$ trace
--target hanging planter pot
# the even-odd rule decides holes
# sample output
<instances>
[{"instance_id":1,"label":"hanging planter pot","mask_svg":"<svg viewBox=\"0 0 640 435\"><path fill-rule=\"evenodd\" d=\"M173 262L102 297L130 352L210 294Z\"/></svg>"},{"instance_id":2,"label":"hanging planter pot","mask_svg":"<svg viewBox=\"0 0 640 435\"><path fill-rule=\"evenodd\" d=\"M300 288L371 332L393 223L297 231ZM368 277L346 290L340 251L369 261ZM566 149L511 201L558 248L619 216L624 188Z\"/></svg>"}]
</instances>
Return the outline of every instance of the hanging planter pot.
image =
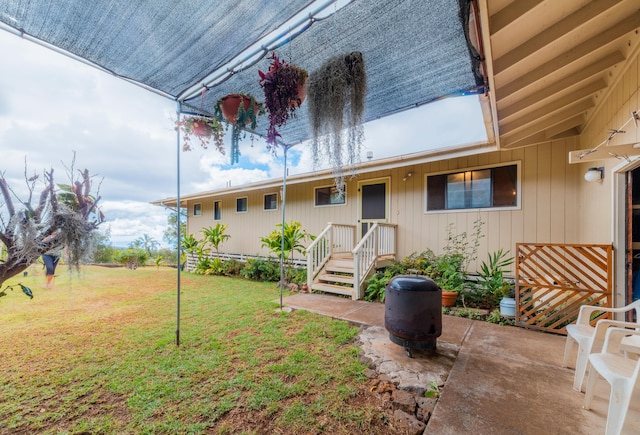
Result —
<instances>
[{"instance_id":1,"label":"hanging planter pot","mask_svg":"<svg viewBox=\"0 0 640 435\"><path fill-rule=\"evenodd\" d=\"M272 61L267 72L259 71L260 78L259 83L264 90L266 110L269 112L269 124L266 141L271 146L277 146L277 139L280 135L276 128L284 126L289 119L296 116L295 112L300 106L306 98L307 93L305 85L307 80L308 75L307 71L295 65L282 60L274 53L270 58Z\"/></svg>"},{"instance_id":2,"label":"hanging planter pot","mask_svg":"<svg viewBox=\"0 0 640 435\"><path fill-rule=\"evenodd\" d=\"M220 107L221 107L222 114L230 124L235 124L239 116L241 101L242 103L242 109L247 115L252 108L255 115L259 112L259 103L252 97L248 95L238 94L229 94L221 99ZM255 116L247 116L242 117L245 119L245 124L252 123Z\"/></svg>"},{"instance_id":3,"label":"hanging planter pot","mask_svg":"<svg viewBox=\"0 0 640 435\"><path fill-rule=\"evenodd\" d=\"M223 118L232 126L231 147L231 164L238 163L240 154L239 147L240 134L245 134L247 128L253 130L257 127L257 117L264 114L264 107L252 95L239 93L240 94L230 94L223 97L216 102L215 113L219 120Z\"/></svg>"},{"instance_id":4,"label":"hanging planter pot","mask_svg":"<svg viewBox=\"0 0 640 435\"><path fill-rule=\"evenodd\" d=\"M183 151L187 151L191 150L191 140L193 136L197 137L202 147L206 149L212 142L217 150L224 154L224 145L223 141L224 133L223 127L215 117L210 118L201 116L186 116L177 122L177 126L183 134Z\"/></svg>"}]
</instances>

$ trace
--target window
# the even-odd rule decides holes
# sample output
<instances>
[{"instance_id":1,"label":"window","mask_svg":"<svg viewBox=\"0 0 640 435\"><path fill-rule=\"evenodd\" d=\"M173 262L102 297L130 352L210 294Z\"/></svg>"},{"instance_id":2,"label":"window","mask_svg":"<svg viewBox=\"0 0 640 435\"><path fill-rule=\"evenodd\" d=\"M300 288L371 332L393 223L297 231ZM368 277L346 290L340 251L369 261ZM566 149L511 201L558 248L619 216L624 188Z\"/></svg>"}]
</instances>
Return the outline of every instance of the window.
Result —
<instances>
[{"instance_id":1,"label":"window","mask_svg":"<svg viewBox=\"0 0 640 435\"><path fill-rule=\"evenodd\" d=\"M219 221L217 220L221 220L221 210L222 212L221 205L221 201L214 201L214 220Z\"/></svg>"},{"instance_id":2,"label":"window","mask_svg":"<svg viewBox=\"0 0 640 435\"><path fill-rule=\"evenodd\" d=\"M315 205L318 206L336 205L345 204L345 195L340 195L340 194L335 186L329 186L327 187L320 187L315 189Z\"/></svg>"},{"instance_id":3,"label":"window","mask_svg":"<svg viewBox=\"0 0 640 435\"><path fill-rule=\"evenodd\" d=\"M236 198L236 212L240 213L243 212L247 212L248 210L248 197L243 197L239 198Z\"/></svg>"},{"instance_id":4,"label":"window","mask_svg":"<svg viewBox=\"0 0 640 435\"><path fill-rule=\"evenodd\" d=\"M508 166L470 170L455 173L441 174L427 177L427 211L452 210L483 208L516 207L518 203L517 187L518 173L518 164L508 165Z\"/></svg>"},{"instance_id":5,"label":"window","mask_svg":"<svg viewBox=\"0 0 640 435\"><path fill-rule=\"evenodd\" d=\"M202 215L202 207L200 203L193 205L193 214L194 216L198 216Z\"/></svg>"},{"instance_id":6,"label":"window","mask_svg":"<svg viewBox=\"0 0 640 435\"><path fill-rule=\"evenodd\" d=\"M273 193L275 194L268 194L264 195L264 210L277 210L277 194Z\"/></svg>"}]
</instances>

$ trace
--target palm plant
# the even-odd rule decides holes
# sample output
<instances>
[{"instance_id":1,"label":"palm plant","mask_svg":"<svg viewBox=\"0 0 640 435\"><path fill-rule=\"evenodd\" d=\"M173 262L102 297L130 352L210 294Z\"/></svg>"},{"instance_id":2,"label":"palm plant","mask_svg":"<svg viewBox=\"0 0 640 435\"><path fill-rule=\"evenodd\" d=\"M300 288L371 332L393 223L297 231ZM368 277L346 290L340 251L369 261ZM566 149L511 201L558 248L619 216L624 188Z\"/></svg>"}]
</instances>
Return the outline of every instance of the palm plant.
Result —
<instances>
[{"instance_id":1,"label":"palm plant","mask_svg":"<svg viewBox=\"0 0 640 435\"><path fill-rule=\"evenodd\" d=\"M225 230L229 226L226 224L217 223L215 227L209 227L205 228L201 231L204 237L204 242L209 244L215 249L217 257L219 255L219 248L222 243L227 240L231 237L229 234L225 234Z\"/></svg>"},{"instance_id":2,"label":"palm plant","mask_svg":"<svg viewBox=\"0 0 640 435\"><path fill-rule=\"evenodd\" d=\"M289 223L284 222L284 229L280 223L275 226L281 229L275 229L267 237L261 237L262 246L267 248L278 256L283 258L284 262L288 265L289 272L293 266L293 259L295 252L306 255L306 246L302 243L306 240L313 240L316 238L308 233L302 227L300 222L296 221L292 221Z\"/></svg>"}]
</instances>

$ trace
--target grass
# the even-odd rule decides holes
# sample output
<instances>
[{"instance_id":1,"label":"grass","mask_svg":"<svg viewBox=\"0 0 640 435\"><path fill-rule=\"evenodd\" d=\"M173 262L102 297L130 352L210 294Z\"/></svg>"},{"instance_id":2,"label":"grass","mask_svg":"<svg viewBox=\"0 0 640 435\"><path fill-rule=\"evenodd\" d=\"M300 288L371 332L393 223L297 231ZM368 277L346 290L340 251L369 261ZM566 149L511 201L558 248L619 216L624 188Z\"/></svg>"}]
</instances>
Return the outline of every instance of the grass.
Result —
<instances>
[{"instance_id":1,"label":"grass","mask_svg":"<svg viewBox=\"0 0 640 435\"><path fill-rule=\"evenodd\" d=\"M0 433L149 433L390 433L377 397L369 392L355 338L358 329L348 324L303 311L276 313L278 290L273 283L258 283L240 279L182 274L180 346L176 346L176 270L151 267L134 270L87 267L77 274L60 267L54 290L39 287L44 278L39 267L32 266L28 275L4 284L21 282L35 290L33 301L17 290L0 299L0 359L3 374L0 380Z\"/></svg>"}]
</instances>

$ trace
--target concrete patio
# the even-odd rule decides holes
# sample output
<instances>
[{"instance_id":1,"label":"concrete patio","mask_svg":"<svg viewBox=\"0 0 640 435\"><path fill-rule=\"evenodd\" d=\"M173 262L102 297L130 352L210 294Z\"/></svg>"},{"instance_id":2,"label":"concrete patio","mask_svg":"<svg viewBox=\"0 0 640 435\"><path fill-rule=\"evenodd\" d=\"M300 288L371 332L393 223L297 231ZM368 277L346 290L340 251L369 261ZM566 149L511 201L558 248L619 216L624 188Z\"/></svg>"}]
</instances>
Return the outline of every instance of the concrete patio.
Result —
<instances>
[{"instance_id":1,"label":"concrete patio","mask_svg":"<svg viewBox=\"0 0 640 435\"><path fill-rule=\"evenodd\" d=\"M584 394L572 389L573 370L561 367L566 337L514 327L503 326L451 316L443 316L442 334L439 338L436 355L416 351L411 359L402 347L391 342L384 327L384 305L319 294L300 294L284 298L284 304L293 309L303 309L362 325L361 339L365 355L376 363L376 371L389 376L402 387L422 386L427 389L429 380L444 381L441 396L426 427L425 434L583 434L604 434L610 389L604 380L599 381L591 410L582 409ZM622 434L640 434L640 388L636 388Z\"/></svg>"}]
</instances>

